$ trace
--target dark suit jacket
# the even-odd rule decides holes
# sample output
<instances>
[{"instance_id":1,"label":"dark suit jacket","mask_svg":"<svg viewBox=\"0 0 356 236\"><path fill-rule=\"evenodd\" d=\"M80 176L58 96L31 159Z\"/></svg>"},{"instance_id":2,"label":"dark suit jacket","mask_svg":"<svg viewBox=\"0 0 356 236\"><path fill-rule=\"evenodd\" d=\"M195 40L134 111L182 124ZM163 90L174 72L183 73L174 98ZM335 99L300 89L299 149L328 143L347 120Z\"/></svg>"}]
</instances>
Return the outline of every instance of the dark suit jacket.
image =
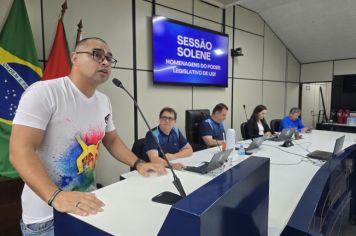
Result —
<instances>
[{"instance_id":1,"label":"dark suit jacket","mask_svg":"<svg viewBox=\"0 0 356 236\"><path fill-rule=\"evenodd\" d=\"M263 135L259 135L259 129L257 123L258 122L252 121L250 118L247 123L247 133L248 139L254 138L262 136ZM266 122L264 124L262 121L262 124L264 128L264 133L268 132L272 132L270 128Z\"/></svg>"}]
</instances>

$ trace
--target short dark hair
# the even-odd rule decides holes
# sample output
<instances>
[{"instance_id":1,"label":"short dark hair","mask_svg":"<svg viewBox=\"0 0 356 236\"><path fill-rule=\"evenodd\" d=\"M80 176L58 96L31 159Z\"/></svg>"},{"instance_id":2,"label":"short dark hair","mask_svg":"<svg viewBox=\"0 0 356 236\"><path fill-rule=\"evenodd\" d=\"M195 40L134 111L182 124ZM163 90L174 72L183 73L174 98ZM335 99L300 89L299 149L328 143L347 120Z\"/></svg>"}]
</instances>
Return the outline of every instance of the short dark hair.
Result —
<instances>
[{"instance_id":1,"label":"short dark hair","mask_svg":"<svg viewBox=\"0 0 356 236\"><path fill-rule=\"evenodd\" d=\"M292 109L291 107L289 114L299 113L300 115L301 111L299 108L296 107L293 107Z\"/></svg>"},{"instance_id":2,"label":"short dark hair","mask_svg":"<svg viewBox=\"0 0 356 236\"><path fill-rule=\"evenodd\" d=\"M220 103L216 105L213 110L212 113L213 114L217 112L220 112L224 109L228 110L228 108L224 103Z\"/></svg>"},{"instance_id":3,"label":"short dark hair","mask_svg":"<svg viewBox=\"0 0 356 236\"><path fill-rule=\"evenodd\" d=\"M105 44L107 45L107 42L104 40L98 37L88 37L83 39L82 39L79 41L77 43L75 47L75 50L79 47L87 43L87 41L92 40L96 40L100 41Z\"/></svg>"},{"instance_id":4,"label":"short dark hair","mask_svg":"<svg viewBox=\"0 0 356 236\"><path fill-rule=\"evenodd\" d=\"M162 108L162 109L159 114L159 118L161 118L161 117L164 112L172 113L174 114L174 118L176 121L177 117L177 113L173 108L169 107L166 107Z\"/></svg>"}]
</instances>

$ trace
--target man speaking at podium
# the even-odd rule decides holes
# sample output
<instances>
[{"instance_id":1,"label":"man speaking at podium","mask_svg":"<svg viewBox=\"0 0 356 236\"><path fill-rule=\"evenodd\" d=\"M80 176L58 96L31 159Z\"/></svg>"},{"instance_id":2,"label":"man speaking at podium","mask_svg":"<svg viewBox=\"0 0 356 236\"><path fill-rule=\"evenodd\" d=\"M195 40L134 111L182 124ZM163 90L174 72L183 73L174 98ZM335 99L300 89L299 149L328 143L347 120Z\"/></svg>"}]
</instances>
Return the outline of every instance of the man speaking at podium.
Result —
<instances>
[{"instance_id":1,"label":"man speaking at podium","mask_svg":"<svg viewBox=\"0 0 356 236\"><path fill-rule=\"evenodd\" d=\"M160 174L166 172L163 164L144 163L131 152L116 133L113 122L111 105L107 96L97 91L97 86L105 82L110 76L112 67L116 62L106 42L99 38L86 38L79 42L71 56L72 66L70 74L64 77L35 83L26 90L21 99L14 119L10 141L10 160L21 176L25 183L22 195L22 206L23 210L21 226L23 235L54 235L52 207L61 212L66 212L84 216L97 213L103 210L104 203L97 198L94 193L88 193L95 189L94 169L98 159L100 142L104 145L114 158L137 169L139 173L146 176L148 171L155 171Z\"/></svg>"}]
</instances>

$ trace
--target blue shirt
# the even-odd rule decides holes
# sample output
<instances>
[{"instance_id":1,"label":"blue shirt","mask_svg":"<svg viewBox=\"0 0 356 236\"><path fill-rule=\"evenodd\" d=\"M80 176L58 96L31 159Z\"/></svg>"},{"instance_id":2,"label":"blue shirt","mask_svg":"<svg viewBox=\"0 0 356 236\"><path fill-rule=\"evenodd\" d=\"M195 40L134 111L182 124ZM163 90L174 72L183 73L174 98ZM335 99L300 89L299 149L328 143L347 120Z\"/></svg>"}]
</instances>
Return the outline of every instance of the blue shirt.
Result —
<instances>
[{"instance_id":1,"label":"blue shirt","mask_svg":"<svg viewBox=\"0 0 356 236\"><path fill-rule=\"evenodd\" d=\"M164 153L171 153L173 154L178 152L188 143L186 139L181 133L178 128L174 127L173 128L170 132L169 135L167 135L161 131L159 127L155 127L152 131L154 136L163 149ZM159 150L158 146L155 143L152 137L151 132L147 132L146 135L145 139L144 148L145 157L146 161L150 161L148 157L147 152L151 150L157 150L159 154L160 157L163 157L163 155Z\"/></svg>"},{"instance_id":2,"label":"blue shirt","mask_svg":"<svg viewBox=\"0 0 356 236\"><path fill-rule=\"evenodd\" d=\"M304 124L302 122L300 118L296 119L295 121L291 120L289 116L285 116L281 121L280 126L280 130L283 130L285 128L294 128L299 132L301 132L301 128L302 129L304 128Z\"/></svg>"},{"instance_id":3,"label":"blue shirt","mask_svg":"<svg viewBox=\"0 0 356 236\"><path fill-rule=\"evenodd\" d=\"M219 140L223 140L224 126L223 122L219 123L215 122L211 117L207 119L203 121L202 121L199 127L199 133L200 141L204 144L205 144L203 140L202 141L202 137L207 136L212 136L213 139Z\"/></svg>"}]
</instances>

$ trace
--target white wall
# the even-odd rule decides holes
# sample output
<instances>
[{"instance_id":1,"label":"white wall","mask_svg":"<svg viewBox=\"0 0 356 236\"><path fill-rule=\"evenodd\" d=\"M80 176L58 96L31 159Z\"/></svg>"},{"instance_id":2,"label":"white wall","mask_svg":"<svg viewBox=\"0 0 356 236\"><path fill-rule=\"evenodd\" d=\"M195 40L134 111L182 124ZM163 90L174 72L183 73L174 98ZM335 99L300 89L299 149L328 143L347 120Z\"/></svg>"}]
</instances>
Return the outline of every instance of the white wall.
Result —
<instances>
[{"instance_id":1,"label":"white wall","mask_svg":"<svg viewBox=\"0 0 356 236\"><path fill-rule=\"evenodd\" d=\"M235 14L236 15L235 20L235 26L240 29L243 30L263 36L264 34L264 22L262 18L257 14L247 9L240 7L236 7Z\"/></svg>"},{"instance_id":2,"label":"white wall","mask_svg":"<svg viewBox=\"0 0 356 236\"><path fill-rule=\"evenodd\" d=\"M285 106L285 83L280 82L268 81L263 81L263 98L262 103L267 105L268 111L268 120L277 119L283 117L285 112L284 108Z\"/></svg>"},{"instance_id":3,"label":"white wall","mask_svg":"<svg viewBox=\"0 0 356 236\"><path fill-rule=\"evenodd\" d=\"M301 69L301 82L309 82L328 81L332 81L333 69L333 63L332 61L328 61L326 62L312 63L306 64L302 64Z\"/></svg>"},{"instance_id":4,"label":"white wall","mask_svg":"<svg viewBox=\"0 0 356 236\"><path fill-rule=\"evenodd\" d=\"M235 68L234 73L234 77L237 78L256 79L261 80L263 71L263 37L257 36L253 34L239 30L235 30L236 37L235 38L235 47L241 47L244 54L244 56L235 58L234 63Z\"/></svg>"},{"instance_id":5,"label":"white wall","mask_svg":"<svg viewBox=\"0 0 356 236\"><path fill-rule=\"evenodd\" d=\"M226 9L226 24L223 26L223 10L209 5L197 0L156 0L156 14L163 15L177 20L222 32L224 28L230 39L230 48L242 47L244 57L229 58L229 88L178 86L160 86L152 84L151 33L151 20L152 2L141 0L109 0L103 1L89 0L85 1L75 0L68 0L68 9L64 17L64 23L70 48L73 49L79 20L83 21L83 37L97 36L106 40L110 46L114 55L118 58L118 68L113 69L113 76L121 79L127 89L134 92L134 66L133 59L135 55L137 62L137 91L138 101L146 115L151 126L156 126L158 122L158 112L164 106L171 106L177 110L178 114L177 126L184 132L185 109L205 108L212 109L215 104L223 102L229 106L230 115L226 121L225 127L234 127L240 136L240 124L246 120L242 107L245 103L249 117L256 105L264 103L268 108L268 120L281 117L290 107L298 102L298 88L300 69L299 62L265 23L257 13L240 7L235 7L235 19L233 16L234 8ZM25 0L32 28L38 54L40 60L47 59L53 40L58 17L63 0L53 0L43 1L44 30L42 33L40 0ZM108 82L100 87L100 90L108 94L112 102L114 114L114 123L120 135L129 147L133 145L135 128L133 104L123 91L117 89ZM97 180L106 185L118 180L120 174L129 170L128 166L115 162L102 147L101 155L97 170ZM0 25L2 25L12 1L8 0L0 0ZM133 38L132 3L136 3L136 39ZM139 138L145 135L146 129L141 118L138 118L138 134ZM136 56L133 51L134 39L136 41ZM45 38L45 45L42 44L42 34ZM44 47L46 56L41 55Z\"/></svg>"},{"instance_id":6,"label":"white wall","mask_svg":"<svg viewBox=\"0 0 356 236\"><path fill-rule=\"evenodd\" d=\"M247 118L249 118L255 106L262 103L262 80L253 80L235 79L234 88L234 105L233 114L234 120L233 127L237 132L238 137L241 138L240 125L241 123L246 121L246 116L243 107L244 104L246 106Z\"/></svg>"},{"instance_id":7,"label":"white wall","mask_svg":"<svg viewBox=\"0 0 356 236\"><path fill-rule=\"evenodd\" d=\"M286 114L287 113L289 112L290 108L299 106L299 89L300 69L301 71L300 65L296 58L289 52L288 51L287 58L288 56L287 67L287 78L286 78L288 82L295 82L293 83L286 83L286 87L285 89L286 97L285 95L286 100L284 109Z\"/></svg>"},{"instance_id":8,"label":"white wall","mask_svg":"<svg viewBox=\"0 0 356 236\"><path fill-rule=\"evenodd\" d=\"M281 41L277 37L268 26L265 27L264 48L264 57L263 80L284 81L286 80L285 72L286 74L286 62L287 52L285 47Z\"/></svg>"},{"instance_id":9,"label":"white wall","mask_svg":"<svg viewBox=\"0 0 356 236\"><path fill-rule=\"evenodd\" d=\"M356 59L351 59L347 60L340 60L334 61L334 75L339 75L352 74L356 74Z\"/></svg>"}]
</instances>

